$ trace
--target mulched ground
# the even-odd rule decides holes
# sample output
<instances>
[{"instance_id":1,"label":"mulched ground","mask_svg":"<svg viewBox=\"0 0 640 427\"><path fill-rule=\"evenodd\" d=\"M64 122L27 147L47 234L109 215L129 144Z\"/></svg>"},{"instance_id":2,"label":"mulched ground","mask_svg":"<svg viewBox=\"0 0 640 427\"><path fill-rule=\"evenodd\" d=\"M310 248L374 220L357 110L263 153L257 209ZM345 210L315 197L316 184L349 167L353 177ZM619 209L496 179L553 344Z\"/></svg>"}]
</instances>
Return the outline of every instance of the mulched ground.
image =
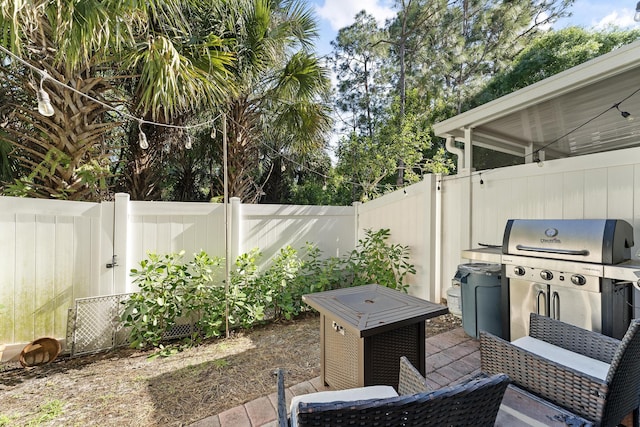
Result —
<instances>
[{"instance_id":1,"label":"mulched ground","mask_svg":"<svg viewBox=\"0 0 640 427\"><path fill-rule=\"evenodd\" d=\"M276 323L237 333L229 338L213 340L170 357L149 359L150 352L142 352L124 348L111 352L75 358L61 357L47 366L25 369L14 363L0 365L0 426L23 426L27 425L56 426L120 426L125 425L148 426L183 426L275 391L276 383L272 371L279 366L287 370L287 386L317 377L320 373L319 354L319 319L317 315L309 314L293 321ZM427 336L432 336L461 326L461 320L449 314L427 321Z\"/></svg>"}]
</instances>

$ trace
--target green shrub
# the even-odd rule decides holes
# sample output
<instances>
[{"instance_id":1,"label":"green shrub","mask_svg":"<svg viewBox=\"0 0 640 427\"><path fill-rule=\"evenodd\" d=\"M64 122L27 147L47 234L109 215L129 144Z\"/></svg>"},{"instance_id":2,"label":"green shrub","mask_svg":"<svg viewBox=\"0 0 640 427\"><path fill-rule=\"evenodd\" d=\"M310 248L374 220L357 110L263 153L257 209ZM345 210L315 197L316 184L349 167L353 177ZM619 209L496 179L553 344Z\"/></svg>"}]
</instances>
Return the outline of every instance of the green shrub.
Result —
<instances>
[{"instance_id":1,"label":"green shrub","mask_svg":"<svg viewBox=\"0 0 640 427\"><path fill-rule=\"evenodd\" d=\"M152 253L148 253L148 259L140 261L140 269L132 269L133 283L140 289L126 301L122 317L123 325L130 328L131 347L142 348L149 346L157 347L163 340L165 335L181 319L193 323L202 329L207 337L219 334L221 324L224 331L224 311L221 315L218 308L220 300L224 301L224 292L214 285L215 270L221 268L221 259L211 258L204 252L195 255L195 259L186 265L183 261L184 250L177 254L169 254L162 256Z\"/></svg>"},{"instance_id":2,"label":"green shrub","mask_svg":"<svg viewBox=\"0 0 640 427\"><path fill-rule=\"evenodd\" d=\"M323 258L322 253L318 247L307 242L305 254L301 257L302 263L300 272L296 278L297 285L300 295L324 291L344 287L352 281L347 280L348 272L345 268L346 263L346 259L335 257Z\"/></svg>"},{"instance_id":3,"label":"green shrub","mask_svg":"<svg viewBox=\"0 0 640 427\"><path fill-rule=\"evenodd\" d=\"M365 238L359 241L357 247L350 254L346 263L346 270L350 273L352 281L350 286L356 286L375 283L387 287L407 292L409 286L405 282L405 277L416 272L414 265L409 263L409 247L397 244L389 244L390 229L381 229L375 232L369 229L365 231Z\"/></svg>"},{"instance_id":4,"label":"green shrub","mask_svg":"<svg viewBox=\"0 0 640 427\"><path fill-rule=\"evenodd\" d=\"M297 251L290 246L282 248L269 267L260 278L258 290L259 294L267 296L275 318L284 318L288 320L300 313L301 297L302 293L299 287L299 283L295 280L299 273L302 263L297 254Z\"/></svg>"},{"instance_id":5,"label":"green shrub","mask_svg":"<svg viewBox=\"0 0 640 427\"><path fill-rule=\"evenodd\" d=\"M409 250L407 246L388 244L390 230L382 229L376 232L366 229L365 236L348 256L324 258L317 246L307 243L302 257L290 245L282 248L265 271L259 272L257 265L262 255L258 248L238 256L229 275L229 286L225 286L223 271L224 259L209 257L204 251L194 255L194 259L186 264L183 259L185 252L163 255L148 253L148 259L141 261L139 269L132 269L133 282L140 289L125 302L122 318L124 326L130 327L132 347L140 348L152 346L160 349L161 356L173 354L203 338L217 337L234 327L248 328L267 319L291 319L307 308L302 303L302 295L331 289L375 283L407 292L406 275L415 273L415 268L409 261ZM181 320L194 324L197 333L181 345L165 346L161 344L168 331Z\"/></svg>"},{"instance_id":6,"label":"green shrub","mask_svg":"<svg viewBox=\"0 0 640 427\"><path fill-rule=\"evenodd\" d=\"M229 293L227 296L227 303L229 307L229 324L232 326L239 326L247 328L255 323L264 319L264 305L256 297L259 277L258 273L257 262L262 256L261 252L257 249L253 249L248 253L238 256L235 262L235 268L230 273L230 280Z\"/></svg>"}]
</instances>

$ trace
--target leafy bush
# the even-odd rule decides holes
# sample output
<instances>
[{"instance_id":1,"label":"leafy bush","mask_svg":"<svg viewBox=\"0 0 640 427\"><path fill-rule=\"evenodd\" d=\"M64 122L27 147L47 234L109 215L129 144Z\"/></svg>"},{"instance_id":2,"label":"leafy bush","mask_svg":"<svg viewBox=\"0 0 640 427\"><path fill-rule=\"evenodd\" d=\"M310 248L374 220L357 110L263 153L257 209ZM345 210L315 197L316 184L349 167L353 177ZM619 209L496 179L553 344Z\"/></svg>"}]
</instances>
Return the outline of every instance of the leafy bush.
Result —
<instances>
[{"instance_id":1,"label":"leafy bush","mask_svg":"<svg viewBox=\"0 0 640 427\"><path fill-rule=\"evenodd\" d=\"M222 261L218 258L211 258L204 252L195 255L194 260L187 264L183 263L184 250L177 254L169 254L162 256L152 253L148 254L148 259L140 261L140 269L132 269L133 283L140 289L126 301L122 317L124 326L132 328L130 334L132 347L141 348L149 346L157 347L163 340L165 335L181 319L194 323L204 331L206 337L218 334L221 326L224 331L224 312L220 315L218 308L220 300L224 301L224 294L213 283L215 268L220 269Z\"/></svg>"},{"instance_id":2,"label":"leafy bush","mask_svg":"<svg viewBox=\"0 0 640 427\"><path fill-rule=\"evenodd\" d=\"M199 339L219 336L232 327L248 328L267 319L291 319L307 308L302 305L302 295L331 289L375 283L407 292L406 275L415 273L415 268L409 261L409 250L407 246L389 244L390 230L382 229L376 232L366 229L365 236L348 256L324 258L318 247L308 242L302 256L290 246L283 247L263 273L258 271L257 262L263 256L257 248L239 256L229 274L229 287L225 286L223 274L223 259L210 257L204 252L196 253L192 262L184 263L184 251L162 256L152 253L148 254L148 259L141 261L139 269L132 269L133 282L139 289L125 304L122 319L124 325L131 328L132 347L140 348L151 346L159 348L162 355L170 355L194 343ZM165 346L161 344L166 334L180 320L196 325L196 333L181 346Z\"/></svg>"},{"instance_id":3,"label":"leafy bush","mask_svg":"<svg viewBox=\"0 0 640 427\"><path fill-rule=\"evenodd\" d=\"M359 240L357 247L351 253L346 262L346 268L352 278L351 286L356 286L375 283L387 287L407 292L409 286L405 282L405 277L416 272L414 265L409 263L409 247L397 244L389 244L390 229L382 229L374 231L369 229L365 231L365 239Z\"/></svg>"},{"instance_id":4,"label":"leafy bush","mask_svg":"<svg viewBox=\"0 0 640 427\"><path fill-rule=\"evenodd\" d=\"M297 287L300 291L300 296L304 294L324 291L348 286L351 281L349 272L345 269L346 259L334 257L322 258L322 253L318 247L310 243L307 243L305 253L303 257L300 272L296 278Z\"/></svg>"},{"instance_id":5,"label":"leafy bush","mask_svg":"<svg viewBox=\"0 0 640 427\"><path fill-rule=\"evenodd\" d=\"M259 290L259 279L257 261L261 258L262 254L256 248L248 253L240 255L235 262L235 269L230 272L230 281L229 292L227 296L227 302L229 309L229 325L236 326L249 327L255 323L264 319L264 305L260 299Z\"/></svg>"}]
</instances>

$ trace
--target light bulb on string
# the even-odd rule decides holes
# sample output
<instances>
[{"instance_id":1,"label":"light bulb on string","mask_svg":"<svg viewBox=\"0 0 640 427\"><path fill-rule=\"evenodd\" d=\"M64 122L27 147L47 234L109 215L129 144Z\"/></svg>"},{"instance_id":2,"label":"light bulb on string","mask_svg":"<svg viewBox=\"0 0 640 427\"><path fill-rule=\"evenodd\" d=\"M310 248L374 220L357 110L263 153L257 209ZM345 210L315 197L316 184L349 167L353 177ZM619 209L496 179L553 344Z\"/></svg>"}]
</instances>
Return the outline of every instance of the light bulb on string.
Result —
<instances>
[{"instance_id":1,"label":"light bulb on string","mask_svg":"<svg viewBox=\"0 0 640 427\"><path fill-rule=\"evenodd\" d=\"M139 121L138 125L139 129L139 144L140 148L145 150L148 149L149 145L146 135L142 130L141 125L142 127L142 121Z\"/></svg>"},{"instance_id":2,"label":"light bulb on string","mask_svg":"<svg viewBox=\"0 0 640 427\"><path fill-rule=\"evenodd\" d=\"M37 93L38 109L39 113L44 116L47 117L53 116L55 112L51 103L50 97L43 87L43 83L47 76L46 71L43 71L39 89Z\"/></svg>"},{"instance_id":3,"label":"light bulb on string","mask_svg":"<svg viewBox=\"0 0 640 427\"><path fill-rule=\"evenodd\" d=\"M215 139L217 134L217 132L215 126L211 128L210 137L213 139Z\"/></svg>"},{"instance_id":4,"label":"light bulb on string","mask_svg":"<svg viewBox=\"0 0 640 427\"><path fill-rule=\"evenodd\" d=\"M619 113L620 111L621 116L629 121L633 121L634 117L627 111L621 110L619 107L619 103L614 104L614 106L618 111Z\"/></svg>"},{"instance_id":5,"label":"light bulb on string","mask_svg":"<svg viewBox=\"0 0 640 427\"><path fill-rule=\"evenodd\" d=\"M192 141L191 137L187 132L186 136L185 149L190 150L192 147Z\"/></svg>"}]
</instances>

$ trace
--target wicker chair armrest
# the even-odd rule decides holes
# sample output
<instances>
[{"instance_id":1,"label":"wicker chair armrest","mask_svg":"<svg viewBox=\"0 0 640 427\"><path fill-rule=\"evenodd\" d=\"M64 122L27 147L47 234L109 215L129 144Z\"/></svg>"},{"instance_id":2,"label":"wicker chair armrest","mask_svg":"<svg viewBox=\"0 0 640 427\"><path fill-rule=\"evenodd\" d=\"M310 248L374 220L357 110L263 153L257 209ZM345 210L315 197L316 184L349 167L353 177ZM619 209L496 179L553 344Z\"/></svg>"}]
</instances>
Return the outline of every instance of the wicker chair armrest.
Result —
<instances>
[{"instance_id":1,"label":"wicker chair armrest","mask_svg":"<svg viewBox=\"0 0 640 427\"><path fill-rule=\"evenodd\" d=\"M287 408L285 392L284 377L284 371L282 368L278 368L275 372L277 376L277 395L278 399L277 408L277 427L289 427L289 420L287 414Z\"/></svg>"},{"instance_id":2,"label":"wicker chair armrest","mask_svg":"<svg viewBox=\"0 0 640 427\"><path fill-rule=\"evenodd\" d=\"M486 332L480 332L481 347L481 370L489 375L504 373L510 377L513 383L530 392L590 420L597 420L601 419L609 386L600 379L590 376L569 367L563 366L514 345L496 336Z\"/></svg>"},{"instance_id":3,"label":"wicker chair armrest","mask_svg":"<svg viewBox=\"0 0 640 427\"><path fill-rule=\"evenodd\" d=\"M530 318L530 327L529 336L549 343L576 353L611 364L620 344L620 340L592 331L587 330L546 316L542 316L535 313L531 313Z\"/></svg>"},{"instance_id":4,"label":"wicker chair armrest","mask_svg":"<svg viewBox=\"0 0 640 427\"><path fill-rule=\"evenodd\" d=\"M425 379L421 374L411 363L405 356L402 356L400 360L399 383L397 391L399 395L411 395L431 390Z\"/></svg>"}]
</instances>

